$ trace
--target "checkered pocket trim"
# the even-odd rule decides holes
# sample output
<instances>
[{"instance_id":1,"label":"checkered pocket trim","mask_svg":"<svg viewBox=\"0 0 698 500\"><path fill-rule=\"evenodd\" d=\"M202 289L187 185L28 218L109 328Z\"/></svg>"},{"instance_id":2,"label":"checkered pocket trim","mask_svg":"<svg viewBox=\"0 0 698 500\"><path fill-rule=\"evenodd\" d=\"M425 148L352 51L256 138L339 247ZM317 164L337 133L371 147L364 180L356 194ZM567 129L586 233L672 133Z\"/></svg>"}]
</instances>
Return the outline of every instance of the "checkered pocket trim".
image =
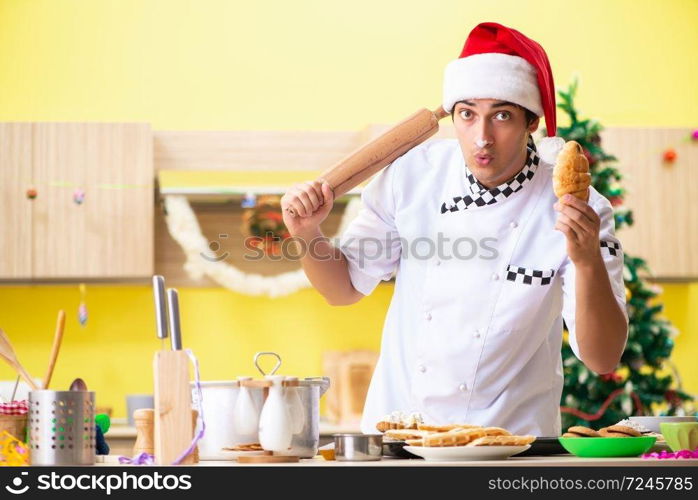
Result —
<instances>
[{"instance_id":1,"label":"checkered pocket trim","mask_svg":"<svg viewBox=\"0 0 698 500\"><path fill-rule=\"evenodd\" d=\"M600 240L600 248L606 248L611 255L616 256L622 251L620 244L616 242L607 240Z\"/></svg>"},{"instance_id":2,"label":"checkered pocket trim","mask_svg":"<svg viewBox=\"0 0 698 500\"><path fill-rule=\"evenodd\" d=\"M544 271L529 269L521 267L508 265L507 268L507 273L506 280L517 283L521 283L529 285L549 285L552 281L556 271L552 269Z\"/></svg>"}]
</instances>

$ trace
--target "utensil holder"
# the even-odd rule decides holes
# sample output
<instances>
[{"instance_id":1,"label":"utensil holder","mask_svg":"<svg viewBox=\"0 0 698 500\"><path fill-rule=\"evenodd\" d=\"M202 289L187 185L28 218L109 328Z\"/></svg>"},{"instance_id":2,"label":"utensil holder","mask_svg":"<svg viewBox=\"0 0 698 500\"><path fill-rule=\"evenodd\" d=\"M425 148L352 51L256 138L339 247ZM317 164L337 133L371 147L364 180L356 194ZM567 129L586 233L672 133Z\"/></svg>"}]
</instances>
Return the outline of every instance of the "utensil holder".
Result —
<instances>
[{"instance_id":1,"label":"utensil holder","mask_svg":"<svg viewBox=\"0 0 698 500\"><path fill-rule=\"evenodd\" d=\"M93 465L95 461L95 424L94 419L95 393L91 391L62 391L41 390L29 392L29 436L30 464L47 466L60 465Z\"/></svg>"}]
</instances>

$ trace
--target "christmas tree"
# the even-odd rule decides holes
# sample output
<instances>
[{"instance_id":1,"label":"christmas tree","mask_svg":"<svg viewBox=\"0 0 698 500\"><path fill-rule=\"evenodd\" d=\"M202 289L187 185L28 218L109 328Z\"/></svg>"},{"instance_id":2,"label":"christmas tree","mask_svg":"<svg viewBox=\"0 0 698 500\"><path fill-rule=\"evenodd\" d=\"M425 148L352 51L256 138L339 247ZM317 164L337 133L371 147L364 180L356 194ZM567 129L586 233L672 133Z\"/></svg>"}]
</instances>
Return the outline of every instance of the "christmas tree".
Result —
<instances>
[{"instance_id":1,"label":"christmas tree","mask_svg":"<svg viewBox=\"0 0 698 500\"><path fill-rule=\"evenodd\" d=\"M684 414L692 397L681 390L674 375L668 368L676 331L668 321L660 317L663 307L655 299L662 289L645 281L642 277L649 274L649 268L643 259L631 256L626 253L624 257L624 275L629 323L628 341L619 365L614 373L599 375L591 372L574 355L565 336L562 352L565 380L561 402L563 430L575 424L599 428L614 424L630 415L651 415L657 413L668 415ZM623 177L616 166L617 159L603 150L599 133L603 128L597 120L579 118L574 102L578 84L575 79L567 91L558 91L559 100L558 107L568 115L570 123L568 127L558 127L557 135L568 141L573 139L582 146L589 163L593 186L610 201L614 208L616 231L633 224L632 212L622 206L625 191L620 183Z\"/></svg>"}]
</instances>

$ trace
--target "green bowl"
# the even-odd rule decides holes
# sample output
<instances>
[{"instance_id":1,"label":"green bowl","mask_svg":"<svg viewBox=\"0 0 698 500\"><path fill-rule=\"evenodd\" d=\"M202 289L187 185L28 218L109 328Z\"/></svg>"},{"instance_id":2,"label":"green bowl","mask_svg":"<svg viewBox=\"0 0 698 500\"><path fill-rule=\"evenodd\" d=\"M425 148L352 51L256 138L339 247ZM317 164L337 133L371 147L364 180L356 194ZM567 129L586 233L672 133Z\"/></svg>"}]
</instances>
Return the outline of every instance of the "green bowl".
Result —
<instances>
[{"instance_id":1,"label":"green bowl","mask_svg":"<svg viewBox=\"0 0 698 500\"><path fill-rule=\"evenodd\" d=\"M698 422L693 422L671 423L663 422L659 424L661 432L666 442L674 452L682 450L693 450L698 448Z\"/></svg>"},{"instance_id":2,"label":"green bowl","mask_svg":"<svg viewBox=\"0 0 698 500\"><path fill-rule=\"evenodd\" d=\"M633 457L638 456L648 451L655 443L657 437L647 436L639 437L558 437L561 444L568 452L579 457Z\"/></svg>"}]
</instances>

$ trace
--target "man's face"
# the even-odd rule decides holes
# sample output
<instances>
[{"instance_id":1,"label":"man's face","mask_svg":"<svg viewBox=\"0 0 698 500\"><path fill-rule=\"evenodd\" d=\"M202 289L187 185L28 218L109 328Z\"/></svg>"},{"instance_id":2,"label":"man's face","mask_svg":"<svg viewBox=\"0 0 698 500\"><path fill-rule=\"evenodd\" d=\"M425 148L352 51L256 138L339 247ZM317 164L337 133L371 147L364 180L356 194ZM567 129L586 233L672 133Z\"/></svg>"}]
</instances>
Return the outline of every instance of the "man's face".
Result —
<instances>
[{"instance_id":1,"label":"man's face","mask_svg":"<svg viewBox=\"0 0 698 500\"><path fill-rule=\"evenodd\" d=\"M536 130L540 121L538 118L527 127L525 110L511 103L493 99L472 99L456 103L454 111L454 124L460 146L467 166L477 179L488 188L494 187L510 179L523 167L526 157L526 149L528 134Z\"/></svg>"}]
</instances>

